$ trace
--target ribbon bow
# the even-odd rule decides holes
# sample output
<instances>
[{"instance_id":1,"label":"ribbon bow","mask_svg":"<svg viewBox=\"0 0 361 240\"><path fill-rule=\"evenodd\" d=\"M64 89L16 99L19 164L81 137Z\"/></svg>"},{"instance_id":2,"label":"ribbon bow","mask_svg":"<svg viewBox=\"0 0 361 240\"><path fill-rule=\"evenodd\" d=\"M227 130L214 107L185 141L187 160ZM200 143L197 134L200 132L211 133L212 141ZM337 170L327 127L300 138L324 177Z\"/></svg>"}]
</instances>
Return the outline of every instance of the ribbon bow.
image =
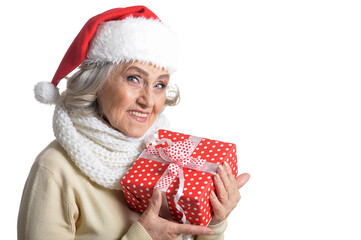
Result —
<instances>
[{"instance_id":1,"label":"ribbon bow","mask_svg":"<svg viewBox=\"0 0 361 240\"><path fill-rule=\"evenodd\" d=\"M206 160L198 158L191 157L192 153L197 144L191 140L187 139L183 141L179 141L172 144L169 139L165 139L157 141L155 145L151 144L148 147L147 152L157 156L164 160L166 162L170 163L167 169L157 184L156 187L164 190L168 189L169 186L179 174L183 168L190 164L195 165L198 167L201 167L205 164ZM163 143L166 142L171 146L164 147L160 147L161 144L165 144ZM182 174L179 178L183 178ZM158 148L155 147L158 146Z\"/></svg>"}]
</instances>

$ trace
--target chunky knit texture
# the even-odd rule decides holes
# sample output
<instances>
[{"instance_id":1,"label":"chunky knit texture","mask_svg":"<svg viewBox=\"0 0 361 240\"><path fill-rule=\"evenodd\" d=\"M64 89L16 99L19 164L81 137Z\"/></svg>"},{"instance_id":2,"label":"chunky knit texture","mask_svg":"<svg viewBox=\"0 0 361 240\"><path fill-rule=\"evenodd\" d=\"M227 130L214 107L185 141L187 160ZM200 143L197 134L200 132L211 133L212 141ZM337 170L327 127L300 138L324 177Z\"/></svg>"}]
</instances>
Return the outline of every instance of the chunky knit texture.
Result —
<instances>
[{"instance_id":1,"label":"chunky knit texture","mask_svg":"<svg viewBox=\"0 0 361 240\"><path fill-rule=\"evenodd\" d=\"M121 189L119 181L126 173L138 157L145 147L147 136L153 134L161 128L168 128L168 120L160 113L154 124L142 138L135 138L129 137L112 128L101 119L96 116L82 116L74 112L69 113L63 106L57 105L54 112L53 121L53 129L55 137L68 154L72 160L81 171L93 181L106 188L113 189Z\"/></svg>"}]
</instances>

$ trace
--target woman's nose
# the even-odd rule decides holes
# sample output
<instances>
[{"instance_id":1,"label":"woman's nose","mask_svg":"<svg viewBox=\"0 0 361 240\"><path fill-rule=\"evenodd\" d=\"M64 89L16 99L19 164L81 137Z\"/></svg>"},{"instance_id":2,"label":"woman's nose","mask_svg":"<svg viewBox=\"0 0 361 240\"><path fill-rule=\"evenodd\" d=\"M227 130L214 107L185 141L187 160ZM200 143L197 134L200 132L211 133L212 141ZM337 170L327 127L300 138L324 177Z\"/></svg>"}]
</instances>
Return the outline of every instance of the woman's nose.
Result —
<instances>
[{"instance_id":1,"label":"woman's nose","mask_svg":"<svg viewBox=\"0 0 361 240\"><path fill-rule=\"evenodd\" d=\"M142 90L140 95L137 101L142 107L146 108L153 107L154 103L154 97L153 93L150 88L147 87Z\"/></svg>"}]
</instances>

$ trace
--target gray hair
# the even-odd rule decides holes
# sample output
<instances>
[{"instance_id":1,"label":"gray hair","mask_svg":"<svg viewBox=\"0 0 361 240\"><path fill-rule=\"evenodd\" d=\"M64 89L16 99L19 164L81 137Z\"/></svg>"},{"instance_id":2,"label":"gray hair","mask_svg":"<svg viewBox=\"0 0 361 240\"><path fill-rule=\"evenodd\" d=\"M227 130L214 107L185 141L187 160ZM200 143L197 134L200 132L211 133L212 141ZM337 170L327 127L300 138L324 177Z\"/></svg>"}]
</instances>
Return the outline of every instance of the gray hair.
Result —
<instances>
[{"instance_id":1,"label":"gray hair","mask_svg":"<svg viewBox=\"0 0 361 240\"><path fill-rule=\"evenodd\" d=\"M91 115L99 112L99 105L97 100L96 93L101 90L111 72L117 67L121 67L123 72L130 63L122 63L118 64L107 63L103 64L89 63L84 63L79 66L79 70L70 77L67 77L67 88L62 94L60 100L69 111L75 111L83 115ZM168 84L166 91L166 97L165 106L173 106L178 104L180 97L179 88L174 84Z\"/></svg>"}]
</instances>

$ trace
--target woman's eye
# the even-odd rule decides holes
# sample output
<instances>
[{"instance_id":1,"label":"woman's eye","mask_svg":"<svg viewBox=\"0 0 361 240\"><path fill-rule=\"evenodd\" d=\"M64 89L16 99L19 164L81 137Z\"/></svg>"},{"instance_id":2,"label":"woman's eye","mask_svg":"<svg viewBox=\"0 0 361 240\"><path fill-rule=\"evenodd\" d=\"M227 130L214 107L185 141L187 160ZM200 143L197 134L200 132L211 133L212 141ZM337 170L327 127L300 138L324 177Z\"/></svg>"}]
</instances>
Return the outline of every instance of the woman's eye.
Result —
<instances>
[{"instance_id":1,"label":"woman's eye","mask_svg":"<svg viewBox=\"0 0 361 240\"><path fill-rule=\"evenodd\" d=\"M163 83L158 83L158 85L157 83L155 87L161 89L163 89L167 86Z\"/></svg>"},{"instance_id":2,"label":"woman's eye","mask_svg":"<svg viewBox=\"0 0 361 240\"><path fill-rule=\"evenodd\" d=\"M133 82L134 83L138 82L138 78L134 76L128 76L127 79L129 82Z\"/></svg>"}]
</instances>

